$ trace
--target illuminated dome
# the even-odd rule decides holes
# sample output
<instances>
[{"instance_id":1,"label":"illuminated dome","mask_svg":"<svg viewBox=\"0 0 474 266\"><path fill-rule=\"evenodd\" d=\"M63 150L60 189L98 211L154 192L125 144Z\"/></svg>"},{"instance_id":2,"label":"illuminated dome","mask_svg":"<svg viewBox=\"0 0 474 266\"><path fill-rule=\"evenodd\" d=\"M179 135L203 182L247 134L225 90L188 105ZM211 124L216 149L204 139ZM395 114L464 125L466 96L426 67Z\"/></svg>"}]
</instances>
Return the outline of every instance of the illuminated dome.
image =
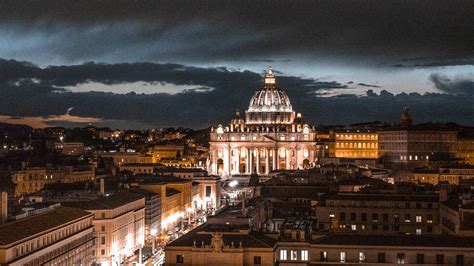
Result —
<instances>
[{"instance_id":1,"label":"illuminated dome","mask_svg":"<svg viewBox=\"0 0 474 266\"><path fill-rule=\"evenodd\" d=\"M273 73L270 67L265 77L264 86L256 91L251 98L248 110L246 112L246 124L289 124L293 123L295 116L288 96L285 91L277 87Z\"/></svg>"}]
</instances>

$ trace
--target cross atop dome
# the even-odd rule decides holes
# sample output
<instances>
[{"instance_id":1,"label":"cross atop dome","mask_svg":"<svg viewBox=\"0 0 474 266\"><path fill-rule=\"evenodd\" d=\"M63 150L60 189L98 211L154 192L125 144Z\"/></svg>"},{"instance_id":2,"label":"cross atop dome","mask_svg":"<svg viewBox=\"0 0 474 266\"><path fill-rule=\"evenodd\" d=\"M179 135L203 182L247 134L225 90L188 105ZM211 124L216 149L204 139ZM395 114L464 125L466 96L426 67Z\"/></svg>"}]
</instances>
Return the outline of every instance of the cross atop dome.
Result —
<instances>
[{"instance_id":1,"label":"cross atop dome","mask_svg":"<svg viewBox=\"0 0 474 266\"><path fill-rule=\"evenodd\" d=\"M265 85L275 84L275 76L273 74L271 65L269 65L267 73L265 76L265 82L264 80Z\"/></svg>"}]
</instances>

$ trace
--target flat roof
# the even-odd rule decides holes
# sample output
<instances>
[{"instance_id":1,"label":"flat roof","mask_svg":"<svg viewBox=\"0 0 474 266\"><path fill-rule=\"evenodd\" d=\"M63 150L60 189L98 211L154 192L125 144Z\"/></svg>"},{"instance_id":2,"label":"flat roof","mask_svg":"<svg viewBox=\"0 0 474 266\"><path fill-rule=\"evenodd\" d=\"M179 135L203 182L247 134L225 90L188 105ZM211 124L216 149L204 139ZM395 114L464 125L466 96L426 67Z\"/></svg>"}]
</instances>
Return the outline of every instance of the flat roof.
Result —
<instances>
[{"instance_id":1,"label":"flat roof","mask_svg":"<svg viewBox=\"0 0 474 266\"><path fill-rule=\"evenodd\" d=\"M65 205L78 208L85 210L107 210L114 209L141 199L144 199L144 196L126 191L122 191L112 195L100 198L96 200L77 202L68 202L62 203Z\"/></svg>"},{"instance_id":2,"label":"flat roof","mask_svg":"<svg viewBox=\"0 0 474 266\"><path fill-rule=\"evenodd\" d=\"M241 233L233 227L232 226L220 225L205 224L200 226L174 241L168 244L167 247L193 247L195 241L197 247L201 247L203 241L205 245L211 245L212 236L212 232L221 232L225 246L231 246L232 241L237 249L242 241L243 248L273 248L277 240L269 237L259 232L245 230Z\"/></svg>"},{"instance_id":3,"label":"flat roof","mask_svg":"<svg viewBox=\"0 0 474 266\"><path fill-rule=\"evenodd\" d=\"M0 225L0 245L7 245L30 237L76 220L82 218L92 215L92 214L81 209L61 206L52 210L37 215L33 215L19 220Z\"/></svg>"}]
</instances>

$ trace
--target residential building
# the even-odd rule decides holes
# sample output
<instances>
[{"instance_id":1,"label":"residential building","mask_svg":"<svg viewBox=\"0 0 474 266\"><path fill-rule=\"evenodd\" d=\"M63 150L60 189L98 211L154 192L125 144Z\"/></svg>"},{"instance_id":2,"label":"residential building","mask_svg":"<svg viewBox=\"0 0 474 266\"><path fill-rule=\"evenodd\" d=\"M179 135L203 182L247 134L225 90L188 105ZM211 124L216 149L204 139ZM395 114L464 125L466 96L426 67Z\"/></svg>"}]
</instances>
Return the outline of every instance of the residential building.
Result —
<instances>
[{"instance_id":1,"label":"residential building","mask_svg":"<svg viewBox=\"0 0 474 266\"><path fill-rule=\"evenodd\" d=\"M418 235L425 234L436 234L440 232L439 227L439 204L437 195L401 194L387 193L383 194L351 193L338 193L327 197L316 204L316 215L319 230L335 230L352 231L359 234L414 234Z\"/></svg>"}]
</instances>

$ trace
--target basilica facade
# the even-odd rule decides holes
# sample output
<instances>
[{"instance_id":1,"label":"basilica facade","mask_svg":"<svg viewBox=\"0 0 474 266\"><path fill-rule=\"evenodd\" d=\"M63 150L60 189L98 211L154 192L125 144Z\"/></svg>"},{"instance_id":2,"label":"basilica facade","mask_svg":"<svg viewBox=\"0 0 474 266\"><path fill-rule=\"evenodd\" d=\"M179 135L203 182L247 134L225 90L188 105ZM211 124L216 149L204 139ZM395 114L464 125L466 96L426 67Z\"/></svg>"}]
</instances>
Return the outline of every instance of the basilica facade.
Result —
<instances>
[{"instance_id":1,"label":"basilica facade","mask_svg":"<svg viewBox=\"0 0 474 266\"><path fill-rule=\"evenodd\" d=\"M210 138L210 150L209 173L224 176L254 174L267 174L273 170L284 169L304 169L313 165L317 157L316 134L313 128L303 122L301 114L295 112L285 91L278 87L275 77L270 67L264 79L263 87L255 91L252 97L248 108L243 118L238 111L228 126L221 125L211 129Z\"/></svg>"}]
</instances>

